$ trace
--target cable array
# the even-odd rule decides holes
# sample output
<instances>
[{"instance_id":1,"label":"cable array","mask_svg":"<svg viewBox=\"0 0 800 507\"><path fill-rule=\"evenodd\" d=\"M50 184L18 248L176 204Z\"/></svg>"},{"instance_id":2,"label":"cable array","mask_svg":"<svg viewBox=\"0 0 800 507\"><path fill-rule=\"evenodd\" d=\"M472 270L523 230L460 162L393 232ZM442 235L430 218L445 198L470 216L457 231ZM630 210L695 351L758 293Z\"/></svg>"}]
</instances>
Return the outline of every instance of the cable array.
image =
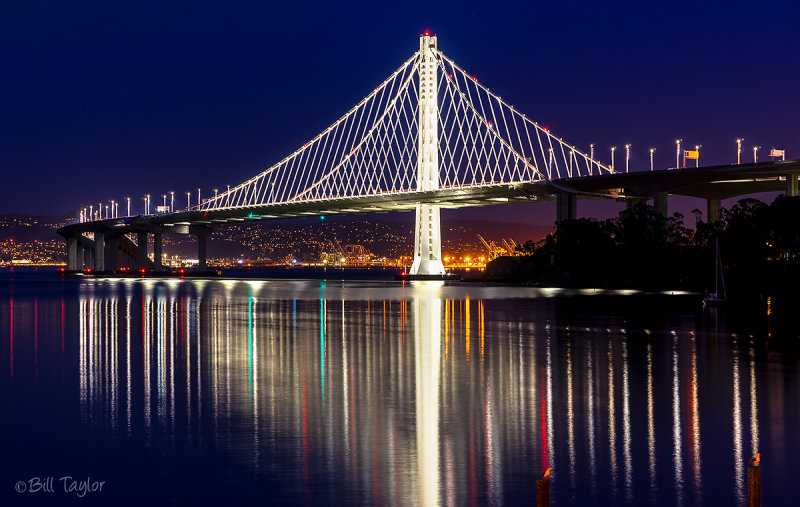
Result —
<instances>
[{"instance_id":1,"label":"cable array","mask_svg":"<svg viewBox=\"0 0 800 507\"><path fill-rule=\"evenodd\" d=\"M328 128L281 161L241 184L189 208L205 210L303 202L415 192L419 191L417 180L419 144L419 53L415 53L371 93ZM529 119L477 81L438 50L436 56L441 74L438 79L439 188L486 186L530 182L613 172L610 168L598 162Z\"/></svg>"}]
</instances>

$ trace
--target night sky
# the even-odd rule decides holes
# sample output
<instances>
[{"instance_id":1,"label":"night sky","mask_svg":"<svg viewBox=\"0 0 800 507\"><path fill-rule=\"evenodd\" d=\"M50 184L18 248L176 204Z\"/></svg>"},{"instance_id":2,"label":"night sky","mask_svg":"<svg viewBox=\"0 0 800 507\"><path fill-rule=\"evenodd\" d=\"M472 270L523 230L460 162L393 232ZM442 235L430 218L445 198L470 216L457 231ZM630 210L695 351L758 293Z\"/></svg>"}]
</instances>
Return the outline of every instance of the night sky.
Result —
<instances>
[{"instance_id":1,"label":"night sky","mask_svg":"<svg viewBox=\"0 0 800 507\"><path fill-rule=\"evenodd\" d=\"M185 205L185 192L237 184L271 165L328 126L372 90L418 48L418 35L427 28L439 36L439 48L494 92L567 141L586 148L594 141L600 159L609 162L608 146L632 143L632 169L649 168L649 147L656 147L656 167L675 166L675 138L683 138L686 147L701 143L701 165L735 163L737 137L744 137L744 160L752 160L752 145L761 145L761 161L772 147L787 149L787 158L800 158L800 38L797 31L800 8L787 2L665 2L656 7L652 2L522 2L223 2L32 1L0 2L0 61L2 65L0 141L1 213L64 214L85 204L132 196L140 208L142 194L160 195L174 189L178 205ZM532 204L459 211L458 216L547 223L553 220L552 206ZM613 204L578 209L599 214L622 205ZM700 200L675 206L702 207Z\"/></svg>"}]
</instances>

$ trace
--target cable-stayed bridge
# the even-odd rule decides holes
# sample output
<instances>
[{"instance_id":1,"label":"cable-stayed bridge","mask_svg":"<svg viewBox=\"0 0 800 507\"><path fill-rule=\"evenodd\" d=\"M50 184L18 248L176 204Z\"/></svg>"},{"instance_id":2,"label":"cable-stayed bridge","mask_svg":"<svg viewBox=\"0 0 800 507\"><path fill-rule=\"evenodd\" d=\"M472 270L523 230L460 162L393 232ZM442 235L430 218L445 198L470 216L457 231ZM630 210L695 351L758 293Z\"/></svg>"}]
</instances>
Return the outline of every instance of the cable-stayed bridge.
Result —
<instances>
[{"instance_id":1,"label":"cable-stayed bridge","mask_svg":"<svg viewBox=\"0 0 800 507\"><path fill-rule=\"evenodd\" d=\"M577 198L655 199L656 208L665 214L668 193L703 194L709 201L709 213L719 209L719 199L728 196L712 183L770 181L773 188L778 181L786 180L787 193L797 192L798 163L754 164L680 171L620 174L537 123L495 94L438 49L437 36L421 35L419 49L376 88L337 121L283 159L244 182L186 208L151 214L149 198L143 215L119 216L113 203L110 211L82 210L78 221L59 230L68 242L68 269L75 272L90 264L97 271L112 270L125 261L145 268L148 234L154 234L154 265L160 270L163 232L198 235L200 270L206 269L205 237L217 226L233 223L321 215L415 210L416 215L413 275L444 275L441 258L440 209L537 200L557 199L557 221L575 217Z\"/></svg>"}]
</instances>

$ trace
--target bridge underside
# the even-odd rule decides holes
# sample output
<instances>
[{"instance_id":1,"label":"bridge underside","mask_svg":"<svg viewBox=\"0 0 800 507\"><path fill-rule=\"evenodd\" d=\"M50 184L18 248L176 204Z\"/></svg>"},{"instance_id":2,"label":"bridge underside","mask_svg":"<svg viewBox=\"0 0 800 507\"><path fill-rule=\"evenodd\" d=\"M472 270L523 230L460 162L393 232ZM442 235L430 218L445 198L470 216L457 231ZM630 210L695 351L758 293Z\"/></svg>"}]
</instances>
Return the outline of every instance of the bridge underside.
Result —
<instances>
[{"instance_id":1,"label":"bridge underside","mask_svg":"<svg viewBox=\"0 0 800 507\"><path fill-rule=\"evenodd\" d=\"M656 193L665 192L671 195L694 197L704 199L725 199L750 194L774 191L786 191L791 195L791 176L797 178L800 173L800 160L715 166L645 172L621 173L606 175L589 176L567 180L559 180L579 193L593 194L597 197L653 198Z\"/></svg>"},{"instance_id":2,"label":"bridge underside","mask_svg":"<svg viewBox=\"0 0 800 507\"><path fill-rule=\"evenodd\" d=\"M135 232L139 231L189 233L194 226L209 226L214 227L227 224L320 216L415 211L417 204L439 205L443 209L547 200L555 199L555 195L545 182L497 185L497 186L448 188L425 192L413 192L361 197L231 208L203 211L180 212L169 214L129 217L73 224L58 230L61 235L78 234L85 232L112 231Z\"/></svg>"}]
</instances>

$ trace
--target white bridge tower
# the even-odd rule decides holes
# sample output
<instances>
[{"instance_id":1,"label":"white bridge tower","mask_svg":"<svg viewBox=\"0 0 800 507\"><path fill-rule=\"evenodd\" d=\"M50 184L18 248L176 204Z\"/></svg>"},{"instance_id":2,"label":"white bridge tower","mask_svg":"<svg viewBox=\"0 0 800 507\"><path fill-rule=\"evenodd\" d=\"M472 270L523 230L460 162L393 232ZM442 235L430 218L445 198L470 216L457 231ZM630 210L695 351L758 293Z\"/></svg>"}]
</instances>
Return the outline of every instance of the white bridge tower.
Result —
<instances>
[{"instance_id":1,"label":"white bridge tower","mask_svg":"<svg viewBox=\"0 0 800 507\"><path fill-rule=\"evenodd\" d=\"M439 189L439 147L438 124L439 120L437 70L438 65L435 54L437 47L437 36L431 36L426 32L420 39L419 86L419 139L417 173L417 191L430 191ZM441 257L440 207L437 205L417 204L416 211L414 258L409 275L443 275L445 272Z\"/></svg>"}]
</instances>

